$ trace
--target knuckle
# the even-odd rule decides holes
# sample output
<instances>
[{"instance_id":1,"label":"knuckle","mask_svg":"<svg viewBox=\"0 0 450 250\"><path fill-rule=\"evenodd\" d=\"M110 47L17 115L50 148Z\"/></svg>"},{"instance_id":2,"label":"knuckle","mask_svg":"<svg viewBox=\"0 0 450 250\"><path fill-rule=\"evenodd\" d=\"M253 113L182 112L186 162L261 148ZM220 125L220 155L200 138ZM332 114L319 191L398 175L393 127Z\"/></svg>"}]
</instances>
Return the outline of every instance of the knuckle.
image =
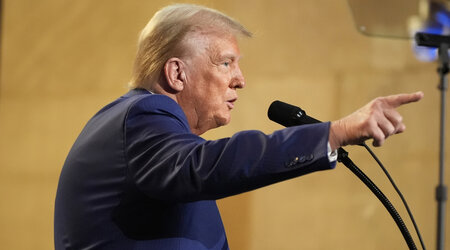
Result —
<instances>
[{"instance_id":1,"label":"knuckle","mask_svg":"<svg viewBox=\"0 0 450 250\"><path fill-rule=\"evenodd\" d=\"M388 131L388 135L386 136L389 136L395 133L396 129L394 127L390 127Z\"/></svg>"},{"instance_id":2,"label":"knuckle","mask_svg":"<svg viewBox=\"0 0 450 250\"><path fill-rule=\"evenodd\" d=\"M372 122L369 121L371 120L365 120L361 125L361 131L362 131L366 134L370 134L371 132L372 130L373 132L373 127Z\"/></svg>"},{"instance_id":3,"label":"knuckle","mask_svg":"<svg viewBox=\"0 0 450 250\"><path fill-rule=\"evenodd\" d=\"M372 131L376 131L378 127L378 124L376 120L374 119L369 119L367 122L367 128Z\"/></svg>"},{"instance_id":4,"label":"knuckle","mask_svg":"<svg viewBox=\"0 0 450 250\"><path fill-rule=\"evenodd\" d=\"M401 124L398 129L397 132L397 133L401 133L405 131L406 127L404 124Z\"/></svg>"},{"instance_id":5,"label":"knuckle","mask_svg":"<svg viewBox=\"0 0 450 250\"><path fill-rule=\"evenodd\" d=\"M374 99L374 105L376 105L378 107L382 105L385 101L386 100L382 97L378 97Z\"/></svg>"}]
</instances>

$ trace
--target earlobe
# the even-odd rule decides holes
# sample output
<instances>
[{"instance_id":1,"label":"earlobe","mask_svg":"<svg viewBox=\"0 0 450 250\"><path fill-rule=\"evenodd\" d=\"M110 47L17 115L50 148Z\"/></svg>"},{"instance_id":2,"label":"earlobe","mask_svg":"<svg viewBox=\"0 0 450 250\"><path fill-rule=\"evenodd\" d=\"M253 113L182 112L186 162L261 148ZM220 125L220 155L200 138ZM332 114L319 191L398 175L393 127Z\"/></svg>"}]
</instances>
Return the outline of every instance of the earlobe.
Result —
<instances>
[{"instance_id":1,"label":"earlobe","mask_svg":"<svg viewBox=\"0 0 450 250\"><path fill-rule=\"evenodd\" d=\"M164 69L165 77L167 81L168 86L175 92L181 92L184 88L184 86L186 79L185 73L183 69L183 62L178 58L170 58L165 64Z\"/></svg>"}]
</instances>

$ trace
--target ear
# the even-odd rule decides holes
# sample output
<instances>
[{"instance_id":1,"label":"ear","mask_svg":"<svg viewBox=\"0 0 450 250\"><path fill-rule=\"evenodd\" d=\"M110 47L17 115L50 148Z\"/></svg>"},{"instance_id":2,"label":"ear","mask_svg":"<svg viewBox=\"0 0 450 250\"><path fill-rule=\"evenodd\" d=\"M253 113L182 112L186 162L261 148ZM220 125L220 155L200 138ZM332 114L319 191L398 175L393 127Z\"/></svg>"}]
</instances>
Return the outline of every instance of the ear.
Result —
<instances>
[{"instance_id":1,"label":"ear","mask_svg":"<svg viewBox=\"0 0 450 250\"><path fill-rule=\"evenodd\" d=\"M165 77L167 81L168 86L173 90L176 92L181 92L184 88L186 78L184 70L184 63L178 58L173 57L175 58L171 58L165 63L164 68Z\"/></svg>"}]
</instances>

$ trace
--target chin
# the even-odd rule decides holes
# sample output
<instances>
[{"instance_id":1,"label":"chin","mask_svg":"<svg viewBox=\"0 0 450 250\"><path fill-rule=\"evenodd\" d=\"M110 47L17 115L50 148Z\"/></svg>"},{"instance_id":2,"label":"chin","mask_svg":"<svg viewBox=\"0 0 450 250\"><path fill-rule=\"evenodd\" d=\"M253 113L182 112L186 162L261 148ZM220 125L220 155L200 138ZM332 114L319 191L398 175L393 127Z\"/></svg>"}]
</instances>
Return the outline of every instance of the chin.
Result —
<instances>
[{"instance_id":1,"label":"chin","mask_svg":"<svg viewBox=\"0 0 450 250\"><path fill-rule=\"evenodd\" d=\"M229 115L227 116L220 117L216 119L216 124L217 122L218 127L223 126L224 126L230 123L231 119L231 116Z\"/></svg>"}]
</instances>

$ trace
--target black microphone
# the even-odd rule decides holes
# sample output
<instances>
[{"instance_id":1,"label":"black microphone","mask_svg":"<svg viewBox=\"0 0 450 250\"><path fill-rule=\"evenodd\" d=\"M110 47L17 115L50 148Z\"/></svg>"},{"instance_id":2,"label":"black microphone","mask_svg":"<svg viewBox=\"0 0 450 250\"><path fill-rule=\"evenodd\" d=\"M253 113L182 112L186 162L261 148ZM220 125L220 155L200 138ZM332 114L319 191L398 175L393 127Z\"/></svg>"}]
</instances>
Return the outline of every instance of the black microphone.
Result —
<instances>
[{"instance_id":1,"label":"black microphone","mask_svg":"<svg viewBox=\"0 0 450 250\"><path fill-rule=\"evenodd\" d=\"M307 115L305 111L298 107L276 100L270 106L268 110L268 115L269 119L273 121L286 127L289 127L299 125L317 123L322 122Z\"/></svg>"}]
</instances>

